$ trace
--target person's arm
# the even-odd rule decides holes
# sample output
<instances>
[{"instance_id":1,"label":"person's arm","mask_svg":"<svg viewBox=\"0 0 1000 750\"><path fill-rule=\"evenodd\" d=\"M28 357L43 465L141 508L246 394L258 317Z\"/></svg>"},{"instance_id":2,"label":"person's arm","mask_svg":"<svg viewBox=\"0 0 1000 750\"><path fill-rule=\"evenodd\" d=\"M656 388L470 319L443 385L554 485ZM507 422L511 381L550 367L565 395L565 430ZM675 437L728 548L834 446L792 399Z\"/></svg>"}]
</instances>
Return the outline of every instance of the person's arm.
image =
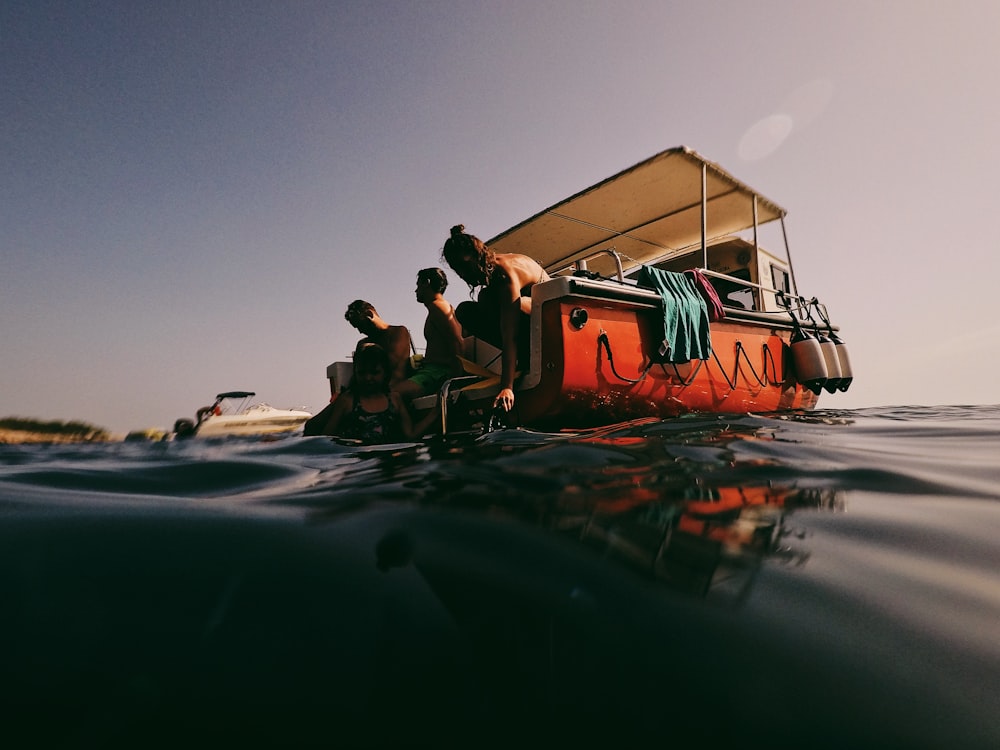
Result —
<instances>
[{"instance_id":1,"label":"person's arm","mask_svg":"<svg viewBox=\"0 0 1000 750\"><path fill-rule=\"evenodd\" d=\"M398 326L390 344L389 358L393 368L390 374L390 387L406 378L411 346L409 330L403 326Z\"/></svg>"},{"instance_id":2,"label":"person's arm","mask_svg":"<svg viewBox=\"0 0 1000 750\"><path fill-rule=\"evenodd\" d=\"M435 404L428 412L427 414L418 421L414 423L412 431L412 439L419 439L429 432L439 424L441 415L439 405ZM438 430L433 429L434 433Z\"/></svg>"},{"instance_id":3,"label":"person's arm","mask_svg":"<svg viewBox=\"0 0 1000 750\"><path fill-rule=\"evenodd\" d=\"M500 312L501 335L502 339L502 357L501 388L494 405L502 405L508 412L513 407L514 401L513 387L517 363L517 340L521 314L531 315L532 305L530 296L522 296L521 290L548 279L548 275L538 263L526 256L515 254L504 256L503 262L498 255L497 264L503 268L506 279L506 287L503 291L503 300Z\"/></svg>"},{"instance_id":4,"label":"person's arm","mask_svg":"<svg viewBox=\"0 0 1000 750\"><path fill-rule=\"evenodd\" d=\"M435 316L437 325L440 329L444 338L455 353L460 353L463 343L462 328L455 315L454 308L449 304L442 300L440 304L434 305Z\"/></svg>"},{"instance_id":5,"label":"person's arm","mask_svg":"<svg viewBox=\"0 0 1000 750\"><path fill-rule=\"evenodd\" d=\"M411 440L418 436L414 434L414 426L409 412L401 396L395 392L390 392L389 397L399 416L402 433L404 437Z\"/></svg>"},{"instance_id":6,"label":"person's arm","mask_svg":"<svg viewBox=\"0 0 1000 750\"><path fill-rule=\"evenodd\" d=\"M456 372L461 368L458 358L462 353L464 343L461 326L455 316L454 309L446 302L442 300L428 307L428 323L434 337L433 355L438 364L446 364L456 368ZM428 339L427 346L427 354L431 354L432 342Z\"/></svg>"},{"instance_id":7,"label":"person's arm","mask_svg":"<svg viewBox=\"0 0 1000 750\"><path fill-rule=\"evenodd\" d=\"M329 415L324 424L318 425L318 434L329 435L335 435L343 418L353 407L353 395L349 392L344 392L328 407L329 411Z\"/></svg>"},{"instance_id":8,"label":"person's arm","mask_svg":"<svg viewBox=\"0 0 1000 750\"><path fill-rule=\"evenodd\" d=\"M509 288L505 290L501 304L500 319L502 346L502 362L500 383L501 389L494 402L494 406L502 406L506 411L510 411L513 407L515 399L513 389L517 363L517 333L519 318L521 311L520 290L513 287L513 282L508 282Z\"/></svg>"}]
</instances>

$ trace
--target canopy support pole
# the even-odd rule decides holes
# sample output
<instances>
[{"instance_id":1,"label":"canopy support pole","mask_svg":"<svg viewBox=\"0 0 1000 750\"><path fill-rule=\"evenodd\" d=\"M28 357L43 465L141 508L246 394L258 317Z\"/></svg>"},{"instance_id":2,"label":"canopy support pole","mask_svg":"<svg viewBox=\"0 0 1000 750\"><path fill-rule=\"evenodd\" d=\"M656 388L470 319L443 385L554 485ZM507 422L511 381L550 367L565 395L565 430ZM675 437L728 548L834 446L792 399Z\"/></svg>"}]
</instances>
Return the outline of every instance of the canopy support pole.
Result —
<instances>
[{"instance_id":1,"label":"canopy support pole","mask_svg":"<svg viewBox=\"0 0 1000 750\"><path fill-rule=\"evenodd\" d=\"M702 180L701 223L701 241L703 256L703 268L708 269L707 242L707 166L703 161L701 165Z\"/></svg>"}]
</instances>

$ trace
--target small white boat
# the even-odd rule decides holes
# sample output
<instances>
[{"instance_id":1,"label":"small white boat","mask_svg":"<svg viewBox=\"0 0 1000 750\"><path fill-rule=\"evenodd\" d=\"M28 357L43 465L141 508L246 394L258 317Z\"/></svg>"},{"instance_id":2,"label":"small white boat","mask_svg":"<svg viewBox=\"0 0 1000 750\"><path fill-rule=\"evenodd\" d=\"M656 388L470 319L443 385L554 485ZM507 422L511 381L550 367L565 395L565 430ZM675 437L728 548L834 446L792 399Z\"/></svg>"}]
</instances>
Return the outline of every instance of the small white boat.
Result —
<instances>
[{"instance_id":1,"label":"small white boat","mask_svg":"<svg viewBox=\"0 0 1000 750\"><path fill-rule=\"evenodd\" d=\"M313 416L309 411L290 409L279 409L264 403L250 403L256 393L247 391L231 391L218 394L212 406L203 407L196 412L196 420L180 419L175 422L174 432L177 437L218 437L236 435L252 435L287 432L298 429Z\"/></svg>"}]
</instances>

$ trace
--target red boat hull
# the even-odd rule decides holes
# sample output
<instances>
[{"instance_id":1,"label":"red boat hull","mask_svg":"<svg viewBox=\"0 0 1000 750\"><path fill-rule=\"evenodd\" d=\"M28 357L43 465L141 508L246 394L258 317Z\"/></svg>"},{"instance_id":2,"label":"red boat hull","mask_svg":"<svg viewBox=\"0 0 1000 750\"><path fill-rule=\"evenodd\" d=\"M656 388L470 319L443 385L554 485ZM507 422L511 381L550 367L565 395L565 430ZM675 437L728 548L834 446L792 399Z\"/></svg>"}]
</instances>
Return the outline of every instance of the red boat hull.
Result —
<instances>
[{"instance_id":1,"label":"red boat hull","mask_svg":"<svg viewBox=\"0 0 1000 750\"><path fill-rule=\"evenodd\" d=\"M726 413L766 412L814 408L819 396L796 381L788 351L793 328L776 316L770 321L743 320L733 316L711 324L712 357L676 365L655 363L663 333L662 313L654 300L635 299L636 293L625 299L599 299L583 294L565 293L537 300L532 315L532 359L530 371L518 383L513 423L542 428L584 428L645 417L663 418L691 412ZM487 414L497 388L473 384L458 401Z\"/></svg>"},{"instance_id":2,"label":"red boat hull","mask_svg":"<svg viewBox=\"0 0 1000 750\"><path fill-rule=\"evenodd\" d=\"M814 407L819 396L796 383L788 365L787 346L792 333L755 324L720 321L711 325L712 359L676 365L650 365L650 352L656 352L662 336L655 335L657 321L634 310L589 307L587 324L579 330L569 322L574 303L552 301L543 310L544 352L539 386L521 394L523 417L530 421L575 415L587 422L605 422L648 416L667 417L689 412L763 412ZM608 348L598 341L602 331L606 336ZM609 347L613 358L606 356Z\"/></svg>"}]
</instances>

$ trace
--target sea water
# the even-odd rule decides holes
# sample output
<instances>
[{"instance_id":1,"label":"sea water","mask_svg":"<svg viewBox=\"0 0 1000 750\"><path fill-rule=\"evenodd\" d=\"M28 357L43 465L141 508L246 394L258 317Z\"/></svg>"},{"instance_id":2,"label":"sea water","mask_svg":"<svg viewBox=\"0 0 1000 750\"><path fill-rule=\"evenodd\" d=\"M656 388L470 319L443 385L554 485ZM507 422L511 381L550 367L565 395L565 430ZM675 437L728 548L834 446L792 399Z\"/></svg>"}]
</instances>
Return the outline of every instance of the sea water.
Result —
<instances>
[{"instance_id":1,"label":"sea water","mask_svg":"<svg viewBox=\"0 0 1000 750\"><path fill-rule=\"evenodd\" d=\"M343 746L393 744L477 746L598 741L662 746L1000 748L1000 406L953 406L643 420L583 433L549 434L514 429L392 446L360 447L300 436L88 445L0 446L0 574L3 736L42 746L174 745Z\"/></svg>"}]
</instances>

